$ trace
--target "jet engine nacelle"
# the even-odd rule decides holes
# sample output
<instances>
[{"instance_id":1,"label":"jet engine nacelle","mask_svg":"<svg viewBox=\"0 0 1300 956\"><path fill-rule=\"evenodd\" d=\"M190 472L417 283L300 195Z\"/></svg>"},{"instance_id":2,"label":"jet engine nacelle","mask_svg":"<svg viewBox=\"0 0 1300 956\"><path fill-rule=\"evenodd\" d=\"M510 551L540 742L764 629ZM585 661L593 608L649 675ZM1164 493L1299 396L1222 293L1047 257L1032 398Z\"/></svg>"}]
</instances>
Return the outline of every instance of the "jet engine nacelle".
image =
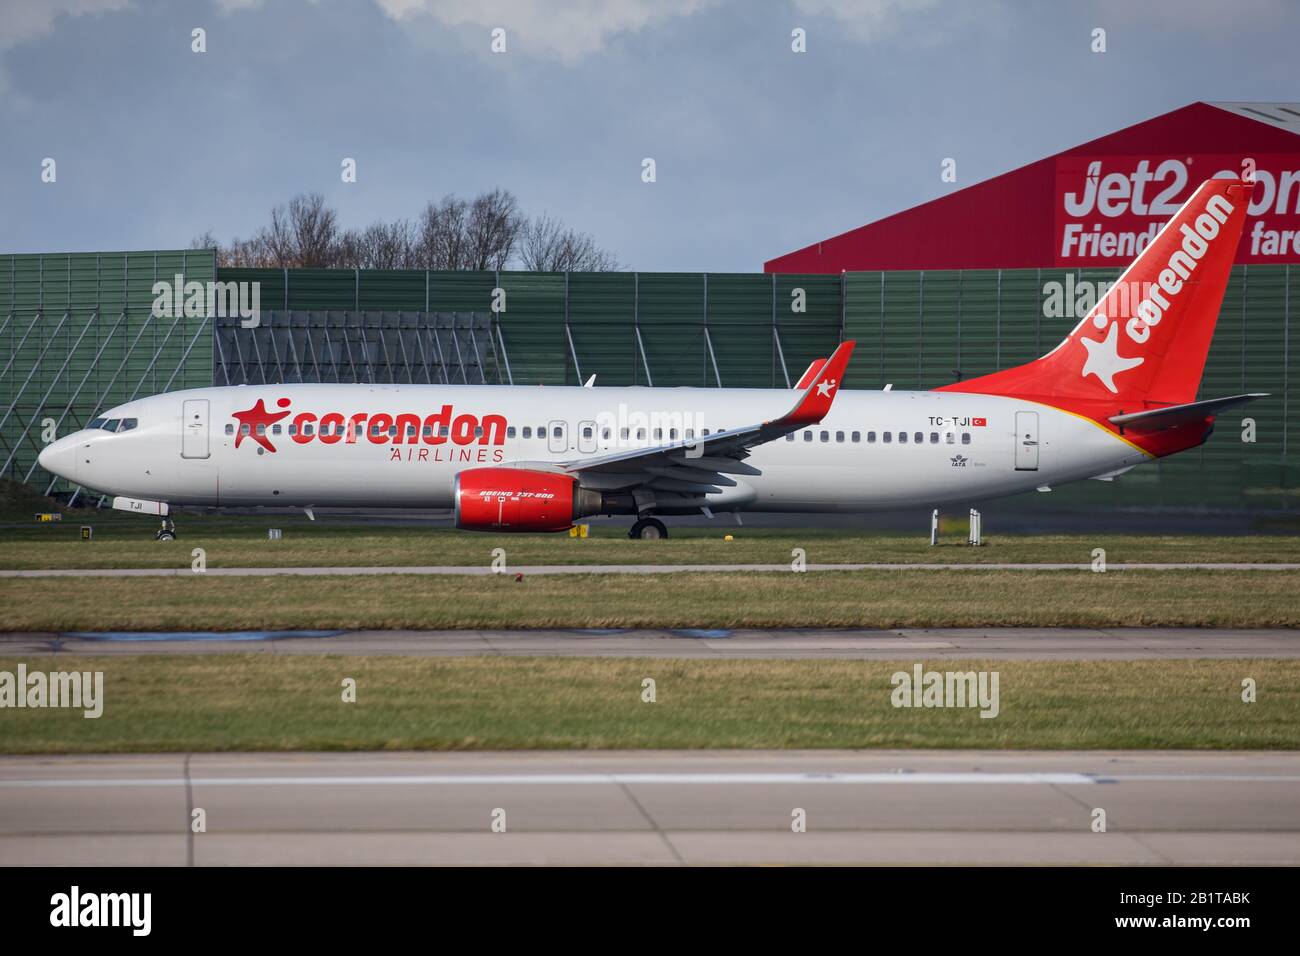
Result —
<instances>
[{"instance_id":1,"label":"jet engine nacelle","mask_svg":"<svg viewBox=\"0 0 1300 956\"><path fill-rule=\"evenodd\" d=\"M569 529L576 518L599 513L602 505L601 493L579 487L574 478L560 473L508 468L482 468L462 471L454 479L455 524L459 529L518 532L549 532Z\"/></svg>"}]
</instances>

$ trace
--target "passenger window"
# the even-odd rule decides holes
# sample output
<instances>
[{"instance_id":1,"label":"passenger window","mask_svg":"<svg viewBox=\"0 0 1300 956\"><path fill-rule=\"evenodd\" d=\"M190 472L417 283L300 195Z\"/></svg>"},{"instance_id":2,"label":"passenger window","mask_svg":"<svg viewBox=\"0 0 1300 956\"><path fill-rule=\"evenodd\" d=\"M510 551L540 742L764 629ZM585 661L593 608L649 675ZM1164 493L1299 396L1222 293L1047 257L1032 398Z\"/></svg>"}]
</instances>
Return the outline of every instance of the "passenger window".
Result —
<instances>
[{"instance_id":1,"label":"passenger window","mask_svg":"<svg viewBox=\"0 0 1300 956\"><path fill-rule=\"evenodd\" d=\"M837 443L843 443L845 440L845 433L842 431L837 431L836 434L835 439Z\"/></svg>"},{"instance_id":2,"label":"passenger window","mask_svg":"<svg viewBox=\"0 0 1300 956\"><path fill-rule=\"evenodd\" d=\"M422 430L422 436L425 438L431 438L433 435L433 430L431 426L425 425Z\"/></svg>"},{"instance_id":3,"label":"passenger window","mask_svg":"<svg viewBox=\"0 0 1300 956\"><path fill-rule=\"evenodd\" d=\"M445 439L449 437L449 427L444 425L439 427L439 437Z\"/></svg>"},{"instance_id":4,"label":"passenger window","mask_svg":"<svg viewBox=\"0 0 1300 956\"><path fill-rule=\"evenodd\" d=\"M669 440L676 440L678 436L677 430L675 428L670 430L669 435Z\"/></svg>"},{"instance_id":5,"label":"passenger window","mask_svg":"<svg viewBox=\"0 0 1300 956\"><path fill-rule=\"evenodd\" d=\"M258 435L266 435L266 425L261 423L257 425L256 431Z\"/></svg>"},{"instance_id":6,"label":"passenger window","mask_svg":"<svg viewBox=\"0 0 1300 956\"><path fill-rule=\"evenodd\" d=\"M795 440L795 437L793 431L785 436L786 440L791 442Z\"/></svg>"},{"instance_id":7,"label":"passenger window","mask_svg":"<svg viewBox=\"0 0 1300 956\"><path fill-rule=\"evenodd\" d=\"M557 438L563 438L563 430L562 426L556 425L552 430L552 437Z\"/></svg>"},{"instance_id":8,"label":"passenger window","mask_svg":"<svg viewBox=\"0 0 1300 956\"><path fill-rule=\"evenodd\" d=\"M936 432L931 432L930 435L929 440L931 444L937 444L939 441L939 434Z\"/></svg>"},{"instance_id":9,"label":"passenger window","mask_svg":"<svg viewBox=\"0 0 1300 956\"><path fill-rule=\"evenodd\" d=\"M813 439L813 434L811 430L808 430L803 433L805 443L806 442L811 442Z\"/></svg>"},{"instance_id":10,"label":"passenger window","mask_svg":"<svg viewBox=\"0 0 1300 956\"><path fill-rule=\"evenodd\" d=\"M612 429L605 427L607 428L602 429L602 439L606 441L610 440L612 432Z\"/></svg>"},{"instance_id":11,"label":"passenger window","mask_svg":"<svg viewBox=\"0 0 1300 956\"><path fill-rule=\"evenodd\" d=\"M851 439L852 443L860 443L861 439L861 433L858 431L853 431L851 434Z\"/></svg>"},{"instance_id":12,"label":"passenger window","mask_svg":"<svg viewBox=\"0 0 1300 956\"><path fill-rule=\"evenodd\" d=\"M309 436L313 435L315 430L313 424L309 423L305 423L301 432L305 435Z\"/></svg>"},{"instance_id":13,"label":"passenger window","mask_svg":"<svg viewBox=\"0 0 1300 956\"><path fill-rule=\"evenodd\" d=\"M250 433L250 426L247 424L241 424L240 429L240 434L247 437Z\"/></svg>"},{"instance_id":14,"label":"passenger window","mask_svg":"<svg viewBox=\"0 0 1300 956\"><path fill-rule=\"evenodd\" d=\"M919 431L914 433L913 437L916 444L920 444L924 442L924 437L923 433Z\"/></svg>"},{"instance_id":15,"label":"passenger window","mask_svg":"<svg viewBox=\"0 0 1300 956\"><path fill-rule=\"evenodd\" d=\"M646 436L646 430L640 427L637 431L636 436L637 440L644 440Z\"/></svg>"},{"instance_id":16,"label":"passenger window","mask_svg":"<svg viewBox=\"0 0 1300 956\"><path fill-rule=\"evenodd\" d=\"M512 439L516 437L516 428L513 426L507 426L507 438Z\"/></svg>"},{"instance_id":17,"label":"passenger window","mask_svg":"<svg viewBox=\"0 0 1300 956\"><path fill-rule=\"evenodd\" d=\"M970 433L962 433L961 443L964 445L969 445L971 442L971 437Z\"/></svg>"},{"instance_id":18,"label":"passenger window","mask_svg":"<svg viewBox=\"0 0 1300 956\"><path fill-rule=\"evenodd\" d=\"M584 426L582 430L582 438L587 439L591 439L594 434L593 429L589 426Z\"/></svg>"},{"instance_id":19,"label":"passenger window","mask_svg":"<svg viewBox=\"0 0 1300 956\"><path fill-rule=\"evenodd\" d=\"M892 439L892 433L888 431L882 432L882 443L891 443Z\"/></svg>"},{"instance_id":20,"label":"passenger window","mask_svg":"<svg viewBox=\"0 0 1300 956\"><path fill-rule=\"evenodd\" d=\"M663 436L662 429L656 428L653 433L654 440L661 440Z\"/></svg>"},{"instance_id":21,"label":"passenger window","mask_svg":"<svg viewBox=\"0 0 1300 956\"><path fill-rule=\"evenodd\" d=\"M529 426L524 426L522 430L522 437L525 439L530 439L532 436L532 428Z\"/></svg>"},{"instance_id":22,"label":"passenger window","mask_svg":"<svg viewBox=\"0 0 1300 956\"><path fill-rule=\"evenodd\" d=\"M388 430L388 437L396 437L398 434L398 427L395 423L394 425L390 426Z\"/></svg>"},{"instance_id":23,"label":"passenger window","mask_svg":"<svg viewBox=\"0 0 1300 956\"><path fill-rule=\"evenodd\" d=\"M620 429L619 437L621 441L627 441L629 437L629 429L626 427Z\"/></svg>"},{"instance_id":24,"label":"passenger window","mask_svg":"<svg viewBox=\"0 0 1300 956\"><path fill-rule=\"evenodd\" d=\"M904 431L900 431L898 434L898 443L907 443L908 439L908 434Z\"/></svg>"},{"instance_id":25,"label":"passenger window","mask_svg":"<svg viewBox=\"0 0 1300 956\"><path fill-rule=\"evenodd\" d=\"M824 443L829 441L829 432L824 430L820 432L820 441Z\"/></svg>"},{"instance_id":26,"label":"passenger window","mask_svg":"<svg viewBox=\"0 0 1300 956\"><path fill-rule=\"evenodd\" d=\"M867 431L867 443L876 443L876 433L873 431Z\"/></svg>"},{"instance_id":27,"label":"passenger window","mask_svg":"<svg viewBox=\"0 0 1300 956\"><path fill-rule=\"evenodd\" d=\"M291 436L296 436L298 432L296 425L292 424L288 427L288 434Z\"/></svg>"},{"instance_id":28,"label":"passenger window","mask_svg":"<svg viewBox=\"0 0 1300 956\"><path fill-rule=\"evenodd\" d=\"M272 434L277 435L281 434L281 425L275 423L272 427Z\"/></svg>"},{"instance_id":29,"label":"passenger window","mask_svg":"<svg viewBox=\"0 0 1300 956\"><path fill-rule=\"evenodd\" d=\"M225 425L225 435L234 435L234 428L233 424L229 423Z\"/></svg>"},{"instance_id":30,"label":"passenger window","mask_svg":"<svg viewBox=\"0 0 1300 956\"><path fill-rule=\"evenodd\" d=\"M684 434L686 439L694 439L694 429L686 429Z\"/></svg>"}]
</instances>

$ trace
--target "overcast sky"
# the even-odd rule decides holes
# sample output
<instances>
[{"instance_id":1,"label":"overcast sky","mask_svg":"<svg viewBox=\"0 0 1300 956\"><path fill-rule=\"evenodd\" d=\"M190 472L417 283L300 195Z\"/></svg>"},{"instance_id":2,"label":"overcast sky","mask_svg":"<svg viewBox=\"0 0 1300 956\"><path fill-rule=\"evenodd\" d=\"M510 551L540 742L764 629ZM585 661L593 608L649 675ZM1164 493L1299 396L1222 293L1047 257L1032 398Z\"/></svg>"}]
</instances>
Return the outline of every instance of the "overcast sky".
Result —
<instances>
[{"instance_id":1,"label":"overcast sky","mask_svg":"<svg viewBox=\"0 0 1300 956\"><path fill-rule=\"evenodd\" d=\"M593 235L630 269L686 271L758 271L764 260L1196 100L1296 100L1300 5L1284 0L1222 0L945 3L921 0L172 0L0 0L0 253L179 248L209 228L222 240L247 235L267 220L269 207L297 193L318 190L338 209L345 227L414 215L429 199L504 186L532 213L548 212ZM957 187L940 182L940 162L957 159ZM357 183L342 183L339 164L347 156L357 161ZM1106 29L1107 53L1089 50L1094 27ZM191 53L191 30L206 30L207 53ZM44 158L57 161L57 183L40 182ZM791 52L791 30L805 29L807 53ZM505 29L506 53L491 52L492 29ZM645 157L655 159L657 182L641 182Z\"/></svg>"}]
</instances>

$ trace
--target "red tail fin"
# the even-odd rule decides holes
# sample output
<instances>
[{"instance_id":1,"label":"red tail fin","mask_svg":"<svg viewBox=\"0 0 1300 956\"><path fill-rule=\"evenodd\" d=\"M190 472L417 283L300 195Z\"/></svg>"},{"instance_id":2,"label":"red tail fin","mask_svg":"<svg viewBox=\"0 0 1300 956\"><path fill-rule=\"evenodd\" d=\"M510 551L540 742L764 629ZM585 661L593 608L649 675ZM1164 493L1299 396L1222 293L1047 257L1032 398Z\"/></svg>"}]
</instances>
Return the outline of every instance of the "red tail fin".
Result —
<instances>
[{"instance_id":1,"label":"red tail fin","mask_svg":"<svg viewBox=\"0 0 1300 956\"><path fill-rule=\"evenodd\" d=\"M1050 404L1059 401L1117 403L1135 409L1144 403L1179 404L1194 401L1254 184L1214 179L1203 183L1117 281L1057 348L1032 363L944 387L939 390L1038 398Z\"/></svg>"}]
</instances>

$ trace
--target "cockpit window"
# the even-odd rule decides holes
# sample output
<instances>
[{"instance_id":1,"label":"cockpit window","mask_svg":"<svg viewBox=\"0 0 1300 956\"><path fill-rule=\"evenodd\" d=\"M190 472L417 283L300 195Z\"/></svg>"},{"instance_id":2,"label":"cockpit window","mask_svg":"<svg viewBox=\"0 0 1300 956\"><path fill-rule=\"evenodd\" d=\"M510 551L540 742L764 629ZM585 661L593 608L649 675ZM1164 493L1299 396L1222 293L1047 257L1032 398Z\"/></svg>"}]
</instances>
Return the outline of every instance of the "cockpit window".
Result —
<instances>
[{"instance_id":1,"label":"cockpit window","mask_svg":"<svg viewBox=\"0 0 1300 956\"><path fill-rule=\"evenodd\" d=\"M99 429L104 425L105 419L101 417L92 420L86 427L89 429Z\"/></svg>"},{"instance_id":2,"label":"cockpit window","mask_svg":"<svg viewBox=\"0 0 1300 956\"><path fill-rule=\"evenodd\" d=\"M102 428L111 433L116 432L121 422L121 419L108 419L103 422Z\"/></svg>"},{"instance_id":3,"label":"cockpit window","mask_svg":"<svg viewBox=\"0 0 1300 956\"><path fill-rule=\"evenodd\" d=\"M122 432L128 431L134 429L138 426L138 418L126 418L121 420L121 424L118 430Z\"/></svg>"}]
</instances>

